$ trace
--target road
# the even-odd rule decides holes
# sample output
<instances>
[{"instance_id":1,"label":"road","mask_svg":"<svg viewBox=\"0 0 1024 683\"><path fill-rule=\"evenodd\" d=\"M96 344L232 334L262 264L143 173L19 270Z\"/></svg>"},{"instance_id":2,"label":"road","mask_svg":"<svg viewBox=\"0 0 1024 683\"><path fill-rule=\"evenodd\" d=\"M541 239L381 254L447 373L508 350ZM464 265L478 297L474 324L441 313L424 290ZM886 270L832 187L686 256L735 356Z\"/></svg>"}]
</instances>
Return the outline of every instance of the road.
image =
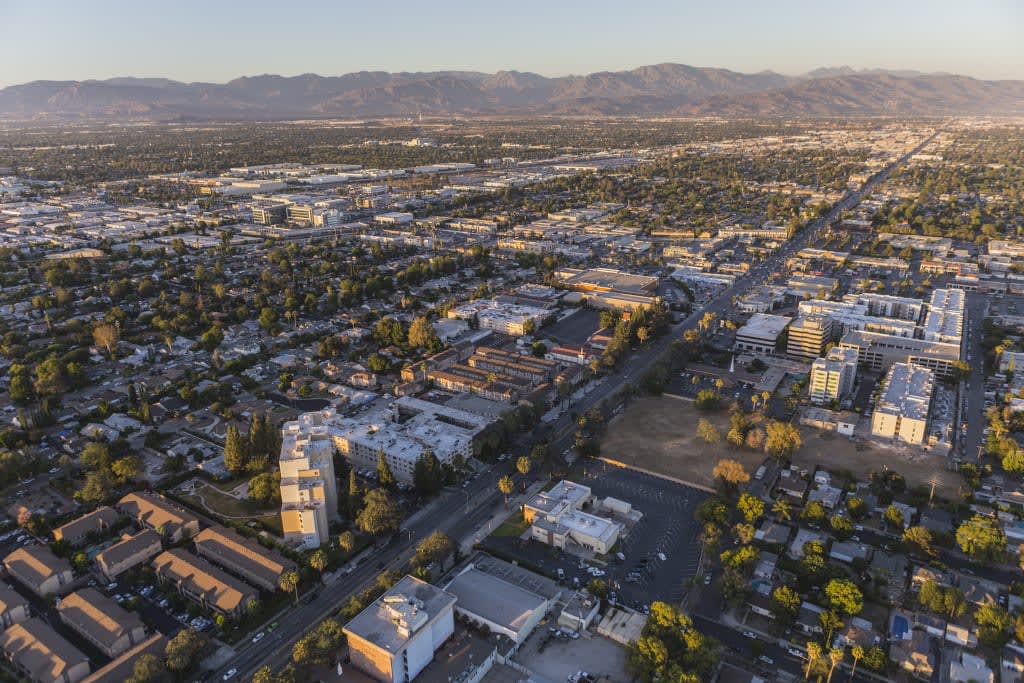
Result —
<instances>
[{"instance_id":1,"label":"road","mask_svg":"<svg viewBox=\"0 0 1024 683\"><path fill-rule=\"evenodd\" d=\"M276 668L287 663L292 645L315 624L334 613L354 594L373 584L378 574L386 568L398 568L411 557L414 543L438 529L458 540L472 532L502 501L495 484L506 468L496 467L475 479L467 489L447 492L448 504L438 505L433 514L423 515L404 532L411 533L411 543L407 540L397 546L390 546L373 554L350 575L323 589L313 602L301 605L281 618L279 628L258 644L245 643L231 660L213 675L217 680L231 668L237 668L239 678L244 680L266 663ZM767 279L771 273L784 267L786 259L820 236L822 231L844 212L854 207L895 169L935 138L935 133L912 150L873 176L859 189L848 193L824 216L815 220L760 264L741 276L717 296L685 319L671 326L669 332L630 355L620 368L574 406L574 412L581 414L600 404L602 400L617 393L628 383L633 383L665 356L671 343L689 329L695 329L706 311L721 317L732 307L733 298L744 294ZM570 413L565 413L552 426L551 446L560 452L570 445L575 426ZM540 436L538 430L517 439L515 452ZM465 504L454 504L464 496Z\"/></svg>"},{"instance_id":2,"label":"road","mask_svg":"<svg viewBox=\"0 0 1024 683\"><path fill-rule=\"evenodd\" d=\"M961 356L971 367L971 372L961 396L961 422L967 422L967 432L962 434L963 460L977 464L979 460L979 452L983 437L983 431L986 425L984 410L984 356L981 344L983 336L982 323L987 311L987 296L976 293L967 293L966 304L966 315L963 344Z\"/></svg>"}]
</instances>

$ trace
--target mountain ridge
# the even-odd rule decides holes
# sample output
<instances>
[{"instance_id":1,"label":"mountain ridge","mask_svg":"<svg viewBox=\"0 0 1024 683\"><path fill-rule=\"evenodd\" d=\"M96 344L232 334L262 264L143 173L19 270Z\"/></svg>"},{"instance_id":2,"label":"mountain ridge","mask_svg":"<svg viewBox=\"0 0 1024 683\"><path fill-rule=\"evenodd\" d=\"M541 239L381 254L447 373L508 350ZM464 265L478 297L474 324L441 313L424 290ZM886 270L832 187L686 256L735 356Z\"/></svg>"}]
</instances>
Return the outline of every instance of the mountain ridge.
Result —
<instances>
[{"instance_id":1,"label":"mountain ridge","mask_svg":"<svg viewBox=\"0 0 1024 683\"><path fill-rule=\"evenodd\" d=\"M767 71L749 74L720 68L661 63L626 70L554 77L511 69L492 73L458 70L418 72L357 71L330 77L309 73L292 76L265 74L238 77L225 83L201 82L187 83L164 78L119 77L101 80L44 80L0 88L0 118L11 120L171 120L183 118L272 120L293 117L406 117L418 115L559 115L618 116L641 115L717 116L1018 114L1024 112L1024 80L989 81L951 74L885 70L855 70L847 66L822 68L794 77Z\"/></svg>"}]
</instances>

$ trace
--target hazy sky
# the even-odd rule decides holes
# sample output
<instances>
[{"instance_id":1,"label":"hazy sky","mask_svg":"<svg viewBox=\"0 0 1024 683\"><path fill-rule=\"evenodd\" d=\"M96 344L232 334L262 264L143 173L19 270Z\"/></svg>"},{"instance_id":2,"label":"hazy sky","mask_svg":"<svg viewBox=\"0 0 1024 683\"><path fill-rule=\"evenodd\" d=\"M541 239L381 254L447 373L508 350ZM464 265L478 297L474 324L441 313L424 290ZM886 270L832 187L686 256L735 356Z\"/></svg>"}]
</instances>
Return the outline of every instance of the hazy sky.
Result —
<instances>
[{"instance_id":1,"label":"hazy sky","mask_svg":"<svg viewBox=\"0 0 1024 683\"><path fill-rule=\"evenodd\" d=\"M40 79L67 80L133 75L222 82L239 76L265 73L333 75L358 70L521 70L553 75L624 69L660 62L675 62L750 72L769 69L792 75L825 65L957 72L984 78L1024 78L1024 0L721 0L698 2L687 0L341 0L0 0L0 86Z\"/></svg>"}]
</instances>

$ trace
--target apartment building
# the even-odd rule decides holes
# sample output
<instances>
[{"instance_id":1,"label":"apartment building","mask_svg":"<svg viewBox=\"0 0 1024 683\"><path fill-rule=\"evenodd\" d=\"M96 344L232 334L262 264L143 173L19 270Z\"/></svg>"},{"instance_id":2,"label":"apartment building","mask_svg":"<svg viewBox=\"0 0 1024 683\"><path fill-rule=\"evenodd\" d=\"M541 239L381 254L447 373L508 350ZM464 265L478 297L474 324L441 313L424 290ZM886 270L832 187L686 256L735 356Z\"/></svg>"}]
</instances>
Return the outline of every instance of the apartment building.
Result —
<instances>
[{"instance_id":1,"label":"apartment building","mask_svg":"<svg viewBox=\"0 0 1024 683\"><path fill-rule=\"evenodd\" d=\"M199 531L199 521L196 516L160 495L142 492L133 492L121 498L115 506L118 512L131 518L142 527L156 531L172 544L194 537Z\"/></svg>"},{"instance_id":2,"label":"apartment building","mask_svg":"<svg viewBox=\"0 0 1024 683\"><path fill-rule=\"evenodd\" d=\"M923 326L923 338L928 341L956 344L961 344L963 334L965 301L965 293L958 289L937 289L932 292Z\"/></svg>"},{"instance_id":3,"label":"apartment building","mask_svg":"<svg viewBox=\"0 0 1024 683\"><path fill-rule=\"evenodd\" d=\"M45 622L39 618L32 618L24 622L13 625L0 635L0 648L11 665L17 672L33 683L77 683L85 678L91 672L88 657L59 635Z\"/></svg>"},{"instance_id":4,"label":"apartment building","mask_svg":"<svg viewBox=\"0 0 1024 683\"><path fill-rule=\"evenodd\" d=\"M909 363L932 370L941 377L951 376L955 363L960 359L961 345L908 338L867 331L851 331L842 337L839 346L858 349L859 365L878 371L886 371L895 363Z\"/></svg>"},{"instance_id":5,"label":"apartment building","mask_svg":"<svg viewBox=\"0 0 1024 683\"><path fill-rule=\"evenodd\" d=\"M857 350L850 348L837 348L830 349L826 357L816 359L812 365L809 381L809 392L811 402L818 405L823 405L834 401L839 402L848 397L852 392L856 375L857 361Z\"/></svg>"},{"instance_id":6,"label":"apartment building","mask_svg":"<svg viewBox=\"0 0 1024 683\"><path fill-rule=\"evenodd\" d=\"M86 587L64 597L57 608L61 620L108 657L114 658L145 639L145 627L137 614L124 609L113 600L93 588Z\"/></svg>"},{"instance_id":7,"label":"apartment building","mask_svg":"<svg viewBox=\"0 0 1024 683\"><path fill-rule=\"evenodd\" d=\"M48 546L32 544L14 550L3 559L3 566L11 576L40 597L63 593L73 581L72 567L67 560L56 556Z\"/></svg>"},{"instance_id":8,"label":"apartment building","mask_svg":"<svg viewBox=\"0 0 1024 683\"><path fill-rule=\"evenodd\" d=\"M279 460L281 476L282 523L285 540L299 542L308 548L315 548L329 539L328 526L331 520L337 519L337 484L334 472L334 450L328 423L335 415L332 411L308 413L300 416L298 420L285 424L282 430L282 447Z\"/></svg>"},{"instance_id":9,"label":"apartment building","mask_svg":"<svg viewBox=\"0 0 1024 683\"><path fill-rule=\"evenodd\" d=\"M195 539L196 553L229 571L254 586L270 592L278 591L278 584L281 574L298 569L297 564L275 551L268 549L253 541L243 537L236 532L225 527L215 526L203 530Z\"/></svg>"},{"instance_id":10,"label":"apartment building","mask_svg":"<svg viewBox=\"0 0 1024 683\"><path fill-rule=\"evenodd\" d=\"M28 600L5 583L0 583L0 630L4 630L17 623L24 622L30 618L30 609Z\"/></svg>"},{"instance_id":11,"label":"apartment building","mask_svg":"<svg viewBox=\"0 0 1024 683\"><path fill-rule=\"evenodd\" d=\"M381 683L409 683L434 659L434 654L454 632L454 611L456 597L441 589L410 576L406 576L349 622L344 629L352 665Z\"/></svg>"},{"instance_id":12,"label":"apartment building","mask_svg":"<svg viewBox=\"0 0 1024 683\"><path fill-rule=\"evenodd\" d=\"M124 535L120 541L110 546L96 555L95 560L97 566L106 578L112 581L126 571L149 561L162 551L162 538L158 533L150 529L145 529L133 535Z\"/></svg>"},{"instance_id":13,"label":"apartment building","mask_svg":"<svg viewBox=\"0 0 1024 683\"><path fill-rule=\"evenodd\" d=\"M770 223L765 223L759 227L750 225L738 224L728 226L724 226L718 229L717 236L725 238L765 239L782 241L789 239L789 229L785 226L781 226Z\"/></svg>"},{"instance_id":14,"label":"apartment building","mask_svg":"<svg viewBox=\"0 0 1024 683\"><path fill-rule=\"evenodd\" d=\"M825 348L834 338L834 327L832 319L818 314L796 319L789 325L786 351L788 355L800 358L815 359L820 357L824 352Z\"/></svg>"},{"instance_id":15,"label":"apartment building","mask_svg":"<svg viewBox=\"0 0 1024 683\"><path fill-rule=\"evenodd\" d=\"M894 363L889 370L884 381L884 386L872 416L872 434L879 437L895 439L914 445L922 445L926 437L929 412L934 389L935 374L932 370L909 363Z\"/></svg>"},{"instance_id":16,"label":"apartment building","mask_svg":"<svg viewBox=\"0 0 1024 683\"><path fill-rule=\"evenodd\" d=\"M539 328L545 319L550 313L547 309L502 302L495 299L480 299L463 304L448 311L447 317L476 322L480 328L494 331L511 336L522 336L528 334Z\"/></svg>"},{"instance_id":17,"label":"apartment building","mask_svg":"<svg viewBox=\"0 0 1024 683\"><path fill-rule=\"evenodd\" d=\"M148 654L163 660L168 639L160 633L154 633L122 653L106 665L97 670L82 680L82 683L123 683L133 678L135 662L142 656Z\"/></svg>"},{"instance_id":18,"label":"apartment building","mask_svg":"<svg viewBox=\"0 0 1024 683\"><path fill-rule=\"evenodd\" d=\"M172 549L157 556L153 562L153 567L159 579L170 583L176 587L180 594L196 602L202 607L230 617L240 616L247 608L249 603L258 599L258 590L235 578L206 561L183 549Z\"/></svg>"},{"instance_id":19,"label":"apartment building","mask_svg":"<svg viewBox=\"0 0 1024 683\"><path fill-rule=\"evenodd\" d=\"M111 528L119 518L118 514L112 507L104 506L75 519L53 530L54 540L66 542L73 547L77 547L85 543L90 534L100 534Z\"/></svg>"},{"instance_id":20,"label":"apartment building","mask_svg":"<svg viewBox=\"0 0 1024 683\"><path fill-rule=\"evenodd\" d=\"M793 320L787 317L764 313L755 313L736 333L734 345L736 350L768 355L775 353L779 337Z\"/></svg>"}]
</instances>

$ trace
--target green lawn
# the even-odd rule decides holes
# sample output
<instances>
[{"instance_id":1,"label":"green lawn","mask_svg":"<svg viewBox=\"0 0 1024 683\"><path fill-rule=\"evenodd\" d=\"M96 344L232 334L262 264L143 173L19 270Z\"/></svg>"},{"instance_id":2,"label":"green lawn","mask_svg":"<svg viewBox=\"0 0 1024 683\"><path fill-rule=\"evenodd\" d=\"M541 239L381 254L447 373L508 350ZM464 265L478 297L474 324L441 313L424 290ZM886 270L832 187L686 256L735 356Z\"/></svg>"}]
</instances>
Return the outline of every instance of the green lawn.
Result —
<instances>
[{"instance_id":1,"label":"green lawn","mask_svg":"<svg viewBox=\"0 0 1024 683\"><path fill-rule=\"evenodd\" d=\"M519 537L531 526L523 520L522 512L520 511L510 516L495 529L492 535L496 537Z\"/></svg>"}]
</instances>

